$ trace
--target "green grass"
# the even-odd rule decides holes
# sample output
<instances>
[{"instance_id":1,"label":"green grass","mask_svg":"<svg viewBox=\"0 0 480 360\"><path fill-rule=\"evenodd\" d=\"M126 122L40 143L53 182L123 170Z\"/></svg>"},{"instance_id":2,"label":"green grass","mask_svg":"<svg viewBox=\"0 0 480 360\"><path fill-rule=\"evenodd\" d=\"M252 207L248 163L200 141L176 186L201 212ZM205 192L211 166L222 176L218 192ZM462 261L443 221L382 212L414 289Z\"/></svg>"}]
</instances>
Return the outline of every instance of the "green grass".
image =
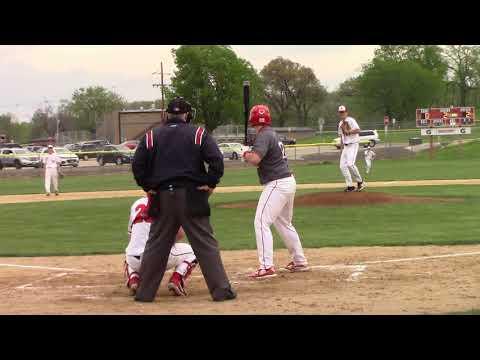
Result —
<instances>
[{"instance_id":1,"label":"green grass","mask_svg":"<svg viewBox=\"0 0 480 360\"><path fill-rule=\"evenodd\" d=\"M447 315L480 315L480 309L473 309L469 310L460 312L447 313Z\"/></svg>"},{"instance_id":2,"label":"green grass","mask_svg":"<svg viewBox=\"0 0 480 360\"><path fill-rule=\"evenodd\" d=\"M397 160L375 160L372 174L367 177L367 181L415 180L480 178L480 141L469 144L463 144L463 150L457 146L438 151L435 160L428 160L428 154L419 154L417 158ZM131 173L110 175L66 176L60 183L61 192L120 190L138 189ZM299 164L291 165L298 183L317 183L342 182L343 178L336 163L329 164L313 164L303 165ZM43 178L37 178L6 178L0 179L0 195L43 193ZM258 185L258 178L255 167L247 168L227 168L219 186L250 185ZM357 164L364 175L364 162L360 155ZM464 154L463 159L460 154Z\"/></svg>"},{"instance_id":3,"label":"green grass","mask_svg":"<svg viewBox=\"0 0 480 360\"><path fill-rule=\"evenodd\" d=\"M480 228L477 223L480 210L480 188L473 186L445 186L443 187L393 188L387 192L407 195L463 197L466 201L457 203L394 204L386 205L346 207L295 207L294 223L301 236L304 246L313 248L329 246L364 246L446 244L472 244L480 242ZM2 205L2 221L0 225L0 256L68 255L122 253L127 244L126 230L130 205L137 198L125 198L45 203L34 203ZM215 194L212 198L212 222L219 242L223 250L256 249L253 223L255 209L231 209L219 208L218 204L258 199L259 193L243 193L239 194ZM276 236L276 247L284 247L280 239ZM349 227L345 226L345 219L349 219Z\"/></svg>"}]
</instances>

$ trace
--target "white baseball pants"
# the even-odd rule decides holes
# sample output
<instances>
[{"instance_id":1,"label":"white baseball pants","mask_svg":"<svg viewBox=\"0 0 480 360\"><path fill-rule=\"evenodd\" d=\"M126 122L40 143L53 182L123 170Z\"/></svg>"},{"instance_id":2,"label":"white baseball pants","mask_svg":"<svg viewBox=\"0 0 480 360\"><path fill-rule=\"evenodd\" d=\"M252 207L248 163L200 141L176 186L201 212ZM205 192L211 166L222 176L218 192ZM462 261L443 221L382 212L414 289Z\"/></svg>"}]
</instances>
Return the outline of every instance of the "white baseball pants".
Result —
<instances>
[{"instance_id":1,"label":"white baseball pants","mask_svg":"<svg viewBox=\"0 0 480 360\"><path fill-rule=\"evenodd\" d=\"M268 269L274 265L273 256L273 237L270 227L273 224L283 240L285 245L293 259L296 265L308 264L305 257L298 233L292 224L294 200L296 189L296 182L294 176L290 177L270 182L265 185L257 206L254 224L255 229L258 255L260 267L264 269Z\"/></svg>"},{"instance_id":2,"label":"white baseball pants","mask_svg":"<svg viewBox=\"0 0 480 360\"><path fill-rule=\"evenodd\" d=\"M189 244L185 243L176 243L172 247L169 255L166 270L174 268L176 272L183 276L185 275L188 269L188 265L193 262L196 258L192 248ZM142 258L137 259L135 256L127 255L126 260L128 267L128 273L139 272L140 267Z\"/></svg>"},{"instance_id":3,"label":"white baseball pants","mask_svg":"<svg viewBox=\"0 0 480 360\"><path fill-rule=\"evenodd\" d=\"M58 191L58 172L56 168L49 168L45 169L45 189L46 193L50 193L51 191L51 185L53 184L54 191Z\"/></svg>"},{"instance_id":4,"label":"white baseball pants","mask_svg":"<svg viewBox=\"0 0 480 360\"><path fill-rule=\"evenodd\" d=\"M353 187L352 176L354 181L358 182L362 182L363 180L355 163L359 147L359 143L354 143L344 146L342 151L340 159L340 169L345 179L347 187Z\"/></svg>"},{"instance_id":5,"label":"white baseball pants","mask_svg":"<svg viewBox=\"0 0 480 360\"><path fill-rule=\"evenodd\" d=\"M371 169L372 164L372 160L370 159L365 159L366 165L366 172L368 175Z\"/></svg>"}]
</instances>

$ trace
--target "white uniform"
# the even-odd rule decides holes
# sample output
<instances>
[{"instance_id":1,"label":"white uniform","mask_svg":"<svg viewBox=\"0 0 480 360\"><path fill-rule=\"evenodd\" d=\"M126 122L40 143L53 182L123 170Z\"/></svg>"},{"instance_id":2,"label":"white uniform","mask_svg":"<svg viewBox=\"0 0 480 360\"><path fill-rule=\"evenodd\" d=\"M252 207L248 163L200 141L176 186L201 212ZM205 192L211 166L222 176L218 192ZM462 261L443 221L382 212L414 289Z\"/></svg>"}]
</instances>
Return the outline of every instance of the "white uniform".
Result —
<instances>
[{"instance_id":1,"label":"white uniform","mask_svg":"<svg viewBox=\"0 0 480 360\"><path fill-rule=\"evenodd\" d=\"M138 273L141 264L141 260L150 232L151 220L147 216L148 197L143 197L134 202L130 211L130 217L128 225L128 232L130 236L130 240L126 249L127 277L133 273ZM197 260L190 245L186 243L175 243L171 249L167 264L167 270L175 267L176 272L183 276L187 273L190 264Z\"/></svg>"},{"instance_id":2,"label":"white uniform","mask_svg":"<svg viewBox=\"0 0 480 360\"><path fill-rule=\"evenodd\" d=\"M58 167L62 162L61 158L54 153L48 154L42 159L45 169L45 189L46 193L51 193L51 186L53 182L54 192L58 192Z\"/></svg>"},{"instance_id":3,"label":"white uniform","mask_svg":"<svg viewBox=\"0 0 480 360\"><path fill-rule=\"evenodd\" d=\"M358 183L364 182L358 169L355 164L356 159L359 147L359 143L360 139L359 134L347 135L343 134L342 127L343 122L347 122L352 130L360 129L358 124L355 119L351 117L348 117L340 122L338 128L338 133L342 140L344 147L341 154L340 161L340 169L345 179L347 187L352 187L353 185L352 179Z\"/></svg>"},{"instance_id":4,"label":"white uniform","mask_svg":"<svg viewBox=\"0 0 480 360\"><path fill-rule=\"evenodd\" d=\"M368 175L370 171L372 166L373 160L374 160L376 155L374 151L370 148L367 148L364 153L366 165L366 172Z\"/></svg>"}]
</instances>

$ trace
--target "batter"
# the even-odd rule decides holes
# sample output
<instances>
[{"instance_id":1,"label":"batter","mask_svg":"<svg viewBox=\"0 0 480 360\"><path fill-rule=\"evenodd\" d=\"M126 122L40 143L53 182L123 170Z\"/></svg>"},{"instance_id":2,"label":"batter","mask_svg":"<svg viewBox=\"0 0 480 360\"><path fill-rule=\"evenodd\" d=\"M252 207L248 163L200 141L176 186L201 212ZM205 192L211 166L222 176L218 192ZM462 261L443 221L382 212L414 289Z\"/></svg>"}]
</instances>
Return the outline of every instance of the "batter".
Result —
<instances>
[{"instance_id":1,"label":"batter","mask_svg":"<svg viewBox=\"0 0 480 360\"><path fill-rule=\"evenodd\" d=\"M127 279L127 287L130 289L131 295L135 295L137 289L140 281L139 271L143 254L150 232L151 219L148 215L148 197L143 197L134 202L131 208L128 229L130 240L126 250L125 271L125 275ZM168 288L175 296L186 296L185 282L197 264L197 260L193 251L189 244L176 242L173 246L170 252L166 269L170 269L175 268L174 272L168 283ZM176 241L181 240L184 236L183 228L180 228L177 234Z\"/></svg>"},{"instance_id":2,"label":"batter","mask_svg":"<svg viewBox=\"0 0 480 360\"><path fill-rule=\"evenodd\" d=\"M285 268L292 272L309 270L307 262L298 233L292 223L294 200L296 189L296 181L288 166L284 145L279 139L277 134L271 127L271 118L269 108L265 105L256 105L251 110L249 120L250 125L255 128L257 134L251 151L247 151L243 155L246 162L258 167L259 182L265 186L258 203L254 223L258 255L260 266L258 270L249 275L252 278L259 279L277 276L273 260L273 236L270 228L273 224L283 240L293 260Z\"/></svg>"}]
</instances>

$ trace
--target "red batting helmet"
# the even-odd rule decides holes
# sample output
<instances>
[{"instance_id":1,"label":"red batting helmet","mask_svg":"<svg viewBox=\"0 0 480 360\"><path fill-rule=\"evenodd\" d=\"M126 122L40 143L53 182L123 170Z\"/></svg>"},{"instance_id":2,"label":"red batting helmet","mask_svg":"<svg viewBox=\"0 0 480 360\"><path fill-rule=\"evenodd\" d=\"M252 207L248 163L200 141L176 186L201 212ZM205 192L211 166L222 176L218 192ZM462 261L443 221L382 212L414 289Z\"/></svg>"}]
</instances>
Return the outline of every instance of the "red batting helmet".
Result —
<instances>
[{"instance_id":1,"label":"red batting helmet","mask_svg":"<svg viewBox=\"0 0 480 360\"><path fill-rule=\"evenodd\" d=\"M272 122L269 108L265 105L256 105L251 108L249 119L250 126L265 125L271 125L271 121Z\"/></svg>"}]
</instances>

